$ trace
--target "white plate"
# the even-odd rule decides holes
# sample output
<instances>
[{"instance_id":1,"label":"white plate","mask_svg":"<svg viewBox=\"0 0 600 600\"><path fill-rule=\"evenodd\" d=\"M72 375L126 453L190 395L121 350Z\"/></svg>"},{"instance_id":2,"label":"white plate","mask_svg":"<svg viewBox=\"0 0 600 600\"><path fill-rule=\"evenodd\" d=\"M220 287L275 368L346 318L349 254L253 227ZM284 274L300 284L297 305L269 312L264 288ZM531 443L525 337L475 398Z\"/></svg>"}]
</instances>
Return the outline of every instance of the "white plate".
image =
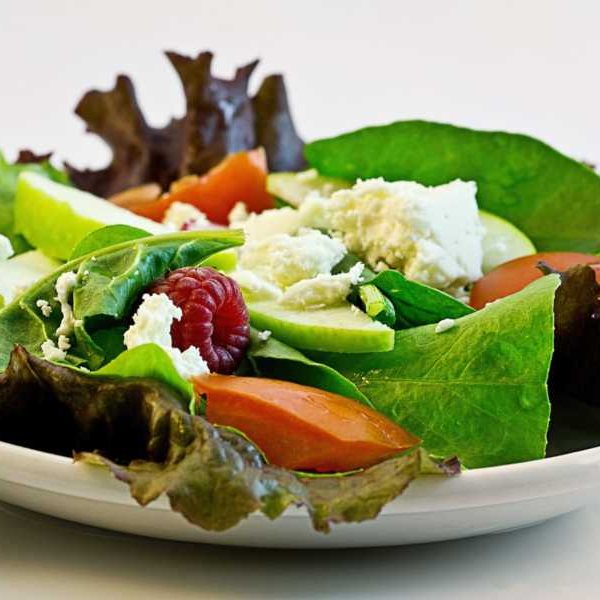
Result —
<instances>
[{"instance_id":1,"label":"white plate","mask_svg":"<svg viewBox=\"0 0 600 600\"><path fill-rule=\"evenodd\" d=\"M314 533L302 509L290 509L274 523L259 515L253 515L237 527L225 533L210 533L193 526L171 510L165 497L142 509L130 498L127 487L101 468L75 464L69 459L0 442L0 500L31 510L76 522L128 533L181 541L259 547L317 548L397 545L445 540L505 531L535 524L582 507L600 484L600 447L552 458L513 465L468 471L455 478L426 477L413 483L405 494L385 507L378 519L357 525L337 525L329 535Z\"/></svg>"}]
</instances>

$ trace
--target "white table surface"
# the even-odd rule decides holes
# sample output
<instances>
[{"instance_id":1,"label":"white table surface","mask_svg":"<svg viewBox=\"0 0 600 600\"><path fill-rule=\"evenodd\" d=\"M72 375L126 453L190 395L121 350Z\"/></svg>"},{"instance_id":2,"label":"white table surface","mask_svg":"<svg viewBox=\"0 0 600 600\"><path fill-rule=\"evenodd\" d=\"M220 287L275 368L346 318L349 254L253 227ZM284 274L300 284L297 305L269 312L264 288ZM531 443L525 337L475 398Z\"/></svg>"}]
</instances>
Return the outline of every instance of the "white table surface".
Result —
<instances>
[{"instance_id":1,"label":"white table surface","mask_svg":"<svg viewBox=\"0 0 600 600\"><path fill-rule=\"evenodd\" d=\"M429 599L484 600L505 599L550 600L562 598L585 600L598 598L600 587L600 498L590 507L543 524L515 532L449 542L407 547L314 551L238 549L166 542L114 534L44 517L0 504L0 596L1 600L42 599L111 599L178 600L186 598L220 600L233 598L272 599Z\"/></svg>"},{"instance_id":2,"label":"white table surface","mask_svg":"<svg viewBox=\"0 0 600 600\"><path fill-rule=\"evenodd\" d=\"M91 3L78 0L0 0L0 55L3 59L0 104L0 147L11 156L20 147L51 150L79 165L101 165L108 155L100 143L82 133L83 126L70 112L84 89L111 86L117 72L129 72L136 80L141 103L153 124L159 124L184 107L174 74L158 51L168 48L190 53L209 48L217 51L217 71L228 75L236 65L260 55L264 59L258 72L286 71L297 126L308 139L368 124L403 118L427 118L492 129L507 129L536 135L575 157L600 160L600 89L598 68L600 5L596 0L445 1L265 0L171 0L167 2L112 0ZM590 508L532 529L497 536L416 547L322 552L259 551L204 547L114 536L2 507L0 511L0 599L188 598L436 598L480 599L507 598L598 598L600 593L600 500Z\"/></svg>"}]
</instances>

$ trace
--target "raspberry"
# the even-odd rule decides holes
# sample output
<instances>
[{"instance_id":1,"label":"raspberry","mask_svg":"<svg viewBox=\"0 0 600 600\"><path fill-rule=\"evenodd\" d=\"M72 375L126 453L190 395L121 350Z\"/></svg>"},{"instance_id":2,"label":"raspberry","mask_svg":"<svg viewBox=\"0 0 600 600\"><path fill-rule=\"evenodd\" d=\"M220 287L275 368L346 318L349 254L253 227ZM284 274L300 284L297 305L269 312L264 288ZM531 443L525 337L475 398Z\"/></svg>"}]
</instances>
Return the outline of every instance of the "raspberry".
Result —
<instances>
[{"instance_id":1,"label":"raspberry","mask_svg":"<svg viewBox=\"0 0 600 600\"><path fill-rule=\"evenodd\" d=\"M191 346L197 347L212 373L231 374L238 367L244 356L250 340L249 316L240 289L235 281L211 268L181 268L170 273L164 278L155 282L148 291L154 294L165 293L175 305L181 309L183 314L181 320L173 322L171 333L174 346L184 351Z\"/></svg>"}]
</instances>

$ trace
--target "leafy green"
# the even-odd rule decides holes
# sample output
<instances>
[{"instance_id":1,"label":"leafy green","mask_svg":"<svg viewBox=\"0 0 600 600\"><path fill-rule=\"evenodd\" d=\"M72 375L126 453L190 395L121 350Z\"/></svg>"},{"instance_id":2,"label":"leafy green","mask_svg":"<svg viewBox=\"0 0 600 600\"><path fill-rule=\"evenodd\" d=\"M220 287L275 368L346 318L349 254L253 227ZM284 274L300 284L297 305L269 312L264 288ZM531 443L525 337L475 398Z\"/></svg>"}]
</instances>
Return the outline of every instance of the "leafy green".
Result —
<instances>
[{"instance_id":1,"label":"leafy green","mask_svg":"<svg viewBox=\"0 0 600 600\"><path fill-rule=\"evenodd\" d=\"M388 270L380 273L370 280L369 284L377 287L393 304L395 311L395 329L401 329L435 323L445 318L459 318L475 312L472 308L446 293L415 281L411 281L399 272L395 270Z\"/></svg>"},{"instance_id":2,"label":"leafy green","mask_svg":"<svg viewBox=\"0 0 600 600\"><path fill-rule=\"evenodd\" d=\"M430 454L441 456L457 455L466 467L483 467L543 458L550 411L546 381L553 351L553 310L554 294L559 282L558 276L552 275L538 280L520 292L490 305L478 312L458 319L454 327L442 333L435 333L435 326L429 325L397 332L394 350L388 353L345 355L310 353L314 358L329 365L353 381L377 409L422 439Z\"/></svg>"},{"instance_id":3,"label":"leafy green","mask_svg":"<svg viewBox=\"0 0 600 600\"><path fill-rule=\"evenodd\" d=\"M512 222L528 236L539 250L573 250L592 253L600 248L600 177L586 166L561 154L542 142L526 136L501 132L479 131L443 124L420 121L403 121L384 126L366 128L329 139L314 142L305 147L305 154L310 164L322 174L354 181L358 178L382 177L388 180L412 180L428 185L438 185L458 178L477 181L479 206Z\"/></svg>"},{"instance_id":4,"label":"leafy green","mask_svg":"<svg viewBox=\"0 0 600 600\"><path fill-rule=\"evenodd\" d=\"M237 69L232 79L217 78L211 72L213 56L210 52L201 52L195 58L172 52L166 52L167 57L181 81L186 103L186 112L182 118L172 119L164 128L149 127L138 104L134 86L129 76L119 75L113 88L107 91L91 90L82 97L76 108L76 114L87 124L87 130L97 135L107 143L113 154L111 163L102 170L80 170L68 165L69 174L77 187L105 198L126 189L150 182L158 183L164 189L184 175L204 173L217 164L228 154L261 146L265 148L270 170L296 170L306 165L302 154L303 142L298 136L293 125L283 79L278 75L266 78L255 97L251 98L248 93L248 83L259 61L251 62Z\"/></svg>"},{"instance_id":5,"label":"leafy green","mask_svg":"<svg viewBox=\"0 0 600 600\"><path fill-rule=\"evenodd\" d=\"M10 240L17 254L30 249L24 238L14 233L14 202L17 180L20 173L26 171L32 171L63 184L68 184L68 178L66 174L52 166L45 156L41 162L18 162L14 164L8 163L0 151L0 234L7 236Z\"/></svg>"},{"instance_id":6,"label":"leafy green","mask_svg":"<svg viewBox=\"0 0 600 600\"><path fill-rule=\"evenodd\" d=\"M110 246L150 236L150 233L141 229L127 225L110 225L93 231L81 240L74 249L69 260L74 260Z\"/></svg>"},{"instance_id":7,"label":"leafy green","mask_svg":"<svg viewBox=\"0 0 600 600\"><path fill-rule=\"evenodd\" d=\"M166 492L173 509L191 522L207 530L222 531L232 527L253 512L260 511L273 520L292 504L305 505L316 530L327 532L332 523L357 522L376 517L384 505L399 495L420 472L424 460L420 450L415 450L345 477L326 477L304 480L289 471L265 463L261 453L252 443L232 430L214 427L200 417L190 415L181 409L180 400L169 386L142 378L120 378L95 376L39 359L18 346L13 353L6 373L0 376L0 440L44 451L70 455L74 450L77 460L108 466L115 476L129 485L133 497L144 506ZM451 463L437 467L440 474L455 474L458 470Z\"/></svg>"},{"instance_id":8,"label":"leafy green","mask_svg":"<svg viewBox=\"0 0 600 600\"><path fill-rule=\"evenodd\" d=\"M398 271L390 269L377 274L365 266L361 278L362 286L376 286L392 304L395 312L395 321L392 326L398 329L402 329L429 324L436 323L445 318L459 318L475 312L472 308L446 293L415 281L409 280ZM349 271L359 260L354 254L349 253L333 269L333 273L341 273Z\"/></svg>"},{"instance_id":9,"label":"leafy green","mask_svg":"<svg viewBox=\"0 0 600 600\"><path fill-rule=\"evenodd\" d=\"M76 259L35 284L14 302L0 311L0 370L4 369L14 345L18 344L39 355L41 344L47 339L57 340L55 333L61 321L61 310L56 298L55 283L62 273L77 272L77 282L72 295L73 314L75 321L73 347L68 354L72 358L86 361L91 369L98 369L107 360L104 351L94 340L93 335L97 331L114 327L123 323L148 286L167 272L181 267L195 265L211 254L242 243L243 237L239 230L182 232L125 242ZM50 317L44 317L37 305L38 300L45 300L53 308Z\"/></svg>"},{"instance_id":10,"label":"leafy green","mask_svg":"<svg viewBox=\"0 0 600 600\"><path fill-rule=\"evenodd\" d=\"M168 386L181 396L184 408L195 396L192 384L181 377L168 354L161 348L154 344L145 344L120 353L115 359L105 365L97 371L91 372L90 376L97 377L139 378L156 380Z\"/></svg>"},{"instance_id":11,"label":"leafy green","mask_svg":"<svg viewBox=\"0 0 600 600\"><path fill-rule=\"evenodd\" d=\"M354 399L370 406L372 405L366 396L359 391L355 384L330 367L311 360L295 349L271 337L266 342L258 339L256 331L252 331L252 344L249 350L248 355L257 373L261 376L285 380L315 387Z\"/></svg>"}]
</instances>

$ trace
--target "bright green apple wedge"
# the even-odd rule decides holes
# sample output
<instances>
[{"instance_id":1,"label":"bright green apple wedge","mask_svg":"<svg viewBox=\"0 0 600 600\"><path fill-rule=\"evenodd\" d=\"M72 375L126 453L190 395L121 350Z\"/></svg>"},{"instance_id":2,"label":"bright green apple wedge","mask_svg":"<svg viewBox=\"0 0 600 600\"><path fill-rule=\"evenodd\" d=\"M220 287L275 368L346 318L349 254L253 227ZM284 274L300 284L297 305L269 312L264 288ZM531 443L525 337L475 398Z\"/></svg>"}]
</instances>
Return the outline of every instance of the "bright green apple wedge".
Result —
<instances>
[{"instance_id":1,"label":"bright green apple wedge","mask_svg":"<svg viewBox=\"0 0 600 600\"><path fill-rule=\"evenodd\" d=\"M15 200L15 230L24 236L31 245L48 255L60 259L67 260L78 243L89 233L106 225L124 224L139 228L153 234L165 233L166 229L160 224L137 215L89 193L51 181L35 173L28 172L20 174L17 185Z\"/></svg>"},{"instance_id":2,"label":"bright green apple wedge","mask_svg":"<svg viewBox=\"0 0 600 600\"><path fill-rule=\"evenodd\" d=\"M215 253L204 260L201 264L204 266L211 267L224 273L228 273L236 269L238 256L236 249L228 249Z\"/></svg>"},{"instance_id":3,"label":"bright green apple wedge","mask_svg":"<svg viewBox=\"0 0 600 600\"><path fill-rule=\"evenodd\" d=\"M300 349L350 353L373 352L382 352L392 350L394 346L394 331L381 323L374 321L364 313L349 304L327 308L312 310L294 310L285 308L274 301L251 302L248 306L252 326L258 329L271 331L275 338L293 347Z\"/></svg>"},{"instance_id":4,"label":"bright green apple wedge","mask_svg":"<svg viewBox=\"0 0 600 600\"><path fill-rule=\"evenodd\" d=\"M536 248L528 237L520 230L511 223L493 214L480 210L479 213L481 221L485 229L483 244L483 262L482 267L484 274L506 262L520 257L536 253Z\"/></svg>"},{"instance_id":5,"label":"bright green apple wedge","mask_svg":"<svg viewBox=\"0 0 600 600\"><path fill-rule=\"evenodd\" d=\"M4 305L8 304L23 291L37 281L51 273L60 266L60 262L49 258L38 251L29 251L4 261L0 261L0 308Z\"/></svg>"},{"instance_id":6,"label":"bright green apple wedge","mask_svg":"<svg viewBox=\"0 0 600 600\"><path fill-rule=\"evenodd\" d=\"M345 180L319 175L316 170L313 169L297 173L287 172L269 174L267 178L267 191L291 206L298 207L310 192L318 192L321 196L328 197L336 191L349 188L352 185Z\"/></svg>"}]
</instances>

